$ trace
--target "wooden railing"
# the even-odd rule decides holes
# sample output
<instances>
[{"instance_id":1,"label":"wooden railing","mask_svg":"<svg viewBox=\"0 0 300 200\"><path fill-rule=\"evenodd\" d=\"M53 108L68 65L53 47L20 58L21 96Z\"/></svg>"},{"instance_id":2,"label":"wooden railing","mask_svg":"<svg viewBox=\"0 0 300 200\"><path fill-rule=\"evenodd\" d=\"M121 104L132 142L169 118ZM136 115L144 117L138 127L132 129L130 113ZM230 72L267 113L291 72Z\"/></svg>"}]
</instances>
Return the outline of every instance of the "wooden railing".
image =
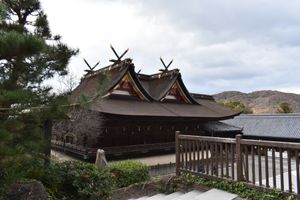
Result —
<instances>
[{"instance_id":1,"label":"wooden railing","mask_svg":"<svg viewBox=\"0 0 300 200\"><path fill-rule=\"evenodd\" d=\"M299 162L300 143L292 143L269 141L242 139L242 135L237 135L236 138L224 138L200 136L188 135L183 135L176 131L176 174L178 175L182 172L190 172L206 178L214 178L242 182L251 187L256 187L262 189L278 189L285 193L293 193L299 195L300 191Z\"/></svg>"},{"instance_id":2,"label":"wooden railing","mask_svg":"<svg viewBox=\"0 0 300 200\"><path fill-rule=\"evenodd\" d=\"M106 155L119 155L123 154L146 153L152 151L167 151L174 150L174 142L170 142L166 143L158 143L148 144L130 145L126 146L104 147L98 147L105 151ZM83 159L87 159L91 158L94 159L98 148L88 148L81 145L72 144L68 143L63 143L65 142L55 140L51 140L51 147L54 149L75 155L79 158Z\"/></svg>"}]
</instances>

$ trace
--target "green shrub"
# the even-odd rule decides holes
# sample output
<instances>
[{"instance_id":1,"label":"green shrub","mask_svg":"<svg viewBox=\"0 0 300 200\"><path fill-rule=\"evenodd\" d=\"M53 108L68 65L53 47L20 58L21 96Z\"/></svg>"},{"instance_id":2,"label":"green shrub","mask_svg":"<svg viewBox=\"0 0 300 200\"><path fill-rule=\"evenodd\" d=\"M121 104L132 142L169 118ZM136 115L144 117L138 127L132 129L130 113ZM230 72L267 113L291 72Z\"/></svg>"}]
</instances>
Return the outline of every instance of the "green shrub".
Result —
<instances>
[{"instance_id":1,"label":"green shrub","mask_svg":"<svg viewBox=\"0 0 300 200\"><path fill-rule=\"evenodd\" d=\"M14 158L9 159L4 162L0 162L0 197L4 195L4 194L7 190L12 184L33 179L40 180L34 177L43 177L46 171L44 167L44 161L42 156L38 154L36 154L34 158L30 155L23 156L23 157L19 156L15 156Z\"/></svg>"},{"instance_id":2,"label":"green shrub","mask_svg":"<svg viewBox=\"0 0 300 200\"><path fill-rule=\"evenodd\" d=\"M38 180L42 182L47 189L47 191L51 197L52 200L70 199L91 200L95 199L96 200L106 199L107 197L111 196L115 183L110 173L106 170L99 170L92 164L79 161L68 161L60 163L52 161L50 165L46 168L41 166L40 170L29 170L27 176L29 178Z\"/></svg>"},{"instance_id":3,"label":"green shrub","mask_svg":"<svg viewBox=\"0 0 300 200\"><path fill-rule=\"evenodd\" d=\"M239 182L237 183L231 182L224 180L211 180L199 177L196 176L188 173L183 173L179 178L178 176L175 180L187 185L187 187L191 187L192 184L207 186L211 188L216 188L237 194L242 198L250 199L255 200L285 200L283 199L290 200L295 199L293 195L286 197L279 191L278 190L268 191L259 191L255 189L248 188L244 183Z\"/></svg>"},{"instance_id":4,"label":"green shrub","mask_svg":"<svg viewBox=\"0 0 300 200\"><path fill-rule=\"evenodd\" d=\"M149 167L139 162L135 161L123 161L119 162L116 162L109 165L107 169L108 169L111 174L115 177L117 187L125 187L130 185L136 183L142 182L148 180L150 177L149 171Z\"/></svg>"},{"instance_id":5,"label":"green shrub","mask_svg":"<svg viewBox=\"0 0 300 200\"><path fill-rule=\"evenodd\" d=\"M33 179L42 182L50 196L52 200L68 200L72 199L89 200L100 200L109 198L112 194L113 188L127 186L132 184L144 181L150 178L149 172L149 168L141 163L133 161L116 162L103 170L99 170L92 164L79 161L68 161L60 163L58 162L52 161L50 165L45 166L41 159L36 161L23 165L27 167L22 176L18 176L17 181L22 182ZM6 186L0 185L0 191L5 192ZM0 178L0 183L6 183L6 179L4 182ZM1 175L4 176L2 173L0 169Z\"/></svg>"},{"instance_id":6,"label":"green shrub","mask_svg":"<svg viewBox=\"0 0 300 200\"><path fill-rule=\"evenodd\" d=\"M111 196L114 185L114 179L112 179L111 175L108 171L104 170L99 170L92 164L79 161L68 161L61 163L55 163L53 166L53 173L52 175L56 177L56 181L60 182L57 192L62 193L60 196L64 196L68 197L72 199L95 199L99 200L101 199L105 199L110 196Z\"/></svg>"}]
</instances>

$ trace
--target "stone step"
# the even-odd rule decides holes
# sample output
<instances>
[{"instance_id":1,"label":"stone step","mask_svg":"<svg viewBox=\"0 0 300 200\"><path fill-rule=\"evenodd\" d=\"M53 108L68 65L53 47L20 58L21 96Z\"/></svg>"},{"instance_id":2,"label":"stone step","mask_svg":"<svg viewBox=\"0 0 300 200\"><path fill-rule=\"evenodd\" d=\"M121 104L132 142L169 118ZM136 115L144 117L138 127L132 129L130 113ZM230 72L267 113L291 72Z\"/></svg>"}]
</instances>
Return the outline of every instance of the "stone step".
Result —
<instances>
[{"instance_id":1,"label":"stone step","mask_svg":"<svg viewBox=\"0 0 300 200\"><path fill-rule=\"evenodd\" d=\"M173 199L174 200L189 200L193 199L198 196L202 194L203 193L195 190L194 190L192 191L191 191L182 195L179 196Z\"/></svg>"},{"instance_id":2,"label":"stone step","mask_svg":"<svg viewBox=\"0 0 300 200\"><path fill-rule=\"evenodd\" d=\"M212 189L206 192L202 192L194 190L187 193L177 192L167 195L163 194L157 194L153 196L149 197L147 196L141 197L137 199L128 199L131 200L233 200L239 196L222 190L216 189Z\"/></svg>"},{"instance_id":3,"label":"stone step","mask_svg":"<svg viewBox=\"0 0 300 200\"><path fill-rule=\"evenodd\" d=\"M222 190L216 189L212 189L208 191L203 193L200 195L199 195L192 199L194 200L232 200L239 196L238 195L227 192Z\"/></svg>"},{"instance_id":4,"label":"stone step","mask_svg":"<svg viewBox=\"0 0 300 200\"><path fill-rule=\"evenodd\" d=\"M145 197L141 197L137 199L134 199L132 198L128 200L146 200L146 199L150 197L148 196L143 196Z\"/></svg>"},{"instance_id":5,"label":"stone step","mask_svg":"<svg viewBox=\"0 0 300 200\"><path fill-rule=\"evenodd\" d=\"M166 197L168 195L162 194L156 194L156 195L149 197L146 199L144 200L163 200L165 196Z\"/></svg>"},{"instance_id":6,"label":"stone step","mask_svg":"<svg viewBox=\"0 0 300 200\"><path fill-rule=\"evenodd\" d=\"M163 200L172 200L184 194L185 193L179 192L176 192L172 193L168 195L166 197L165 196Z\"/></svg>"}]
</instances>

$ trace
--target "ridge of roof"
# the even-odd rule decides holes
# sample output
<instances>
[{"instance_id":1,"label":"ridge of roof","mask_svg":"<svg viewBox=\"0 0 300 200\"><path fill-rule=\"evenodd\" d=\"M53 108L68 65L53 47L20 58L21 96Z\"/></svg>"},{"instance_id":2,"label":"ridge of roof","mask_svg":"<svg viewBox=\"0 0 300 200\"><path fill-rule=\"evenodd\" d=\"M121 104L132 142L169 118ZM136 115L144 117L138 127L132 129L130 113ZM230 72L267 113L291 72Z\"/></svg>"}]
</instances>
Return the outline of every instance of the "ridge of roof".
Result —
<instances>
[{"instance_id":1,"label":"ridge of roof","mask_svg":"<svg viewBox=\"0 0 300 200\"><path fill-rule=\"evenodd\" d=\"M141 74L139 73L137 74L138 78L145 80L149 80L150 81L154 79L158 79L166 76L170 76L175 74L179 74L179 72L180 74L179 69L173 69L171 70L170 70L166 72L161 72L153 74Z\"/></svg>"},{"instance_id":2,"label":"ridge of roof","mask_svg":"<svg viewBox=\"0 0 300 200\"><path fill-rule=\"evenodd\" d=\"M106 72L111 70L113 69L120 68L124 67L124 64L133 64L131 58L127 58L123 60L118 63L114 63L105 67L99 69L90 74L84 75L84 77L82 77L82 80L95 76L103 72L106 73Z\"/></svg>"},{"instance_id":3,"label":"ridge of roof","mask_svg":"<svg viewBox=\"0 0 300 200\"><path fill-rule=\"evenodd\" d=\"M192 97L193 97L197 99L203 99L210 100L214 100L213 96L211 95L202 94L196 93L190 93Z\"/></svg>"}]
</instances>

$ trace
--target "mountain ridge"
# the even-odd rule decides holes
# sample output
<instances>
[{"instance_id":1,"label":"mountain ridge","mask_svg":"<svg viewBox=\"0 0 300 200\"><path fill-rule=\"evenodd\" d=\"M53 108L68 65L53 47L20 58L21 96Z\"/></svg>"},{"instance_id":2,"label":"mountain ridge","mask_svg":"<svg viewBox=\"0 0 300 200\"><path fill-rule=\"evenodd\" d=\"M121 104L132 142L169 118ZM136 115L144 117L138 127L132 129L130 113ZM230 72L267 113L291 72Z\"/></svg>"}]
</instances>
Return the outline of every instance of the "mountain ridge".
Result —
<instances>
[{"instance_id":1,"label":"mountain ridge","mask_svg":"<svg viewBox=\"0 0 300 200\"><path fill-rule=\"evenodd\" d=\"M254 114L275 113L277 112L277 109L280 103L285 102L289 103L289 104L292 109L294 113L300 113L300 94L282 92L274 90L258 90L260 91L255 91L247 93L242 92L238 91L226 91L213 95L213 96L216 101L239 101L248 107L252 110Z\"/></svg>"}]
</instances>

